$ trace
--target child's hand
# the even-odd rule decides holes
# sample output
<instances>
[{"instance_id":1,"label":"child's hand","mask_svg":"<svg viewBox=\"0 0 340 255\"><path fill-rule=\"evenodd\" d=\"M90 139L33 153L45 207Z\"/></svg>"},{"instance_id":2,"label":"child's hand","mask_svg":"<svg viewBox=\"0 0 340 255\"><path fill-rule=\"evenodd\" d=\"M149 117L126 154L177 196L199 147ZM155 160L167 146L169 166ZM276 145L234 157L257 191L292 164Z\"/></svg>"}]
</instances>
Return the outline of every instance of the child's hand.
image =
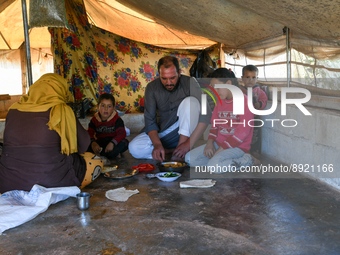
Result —
<instances>
[{"instance_id":1,"label":"child's hand","mask_svg":"<svg viewBox=\"0 0 340 255\"><path fill-rule=\"evenodd\" d=\"M259 110L261 106L260 102L258 101L259 95L258 93L254 93L253 96L253 104L255 109Z\"/></svg>"},{"instance_id":2,"label":"child's hand","mask_svg":"<svg viewBox=\"0 0 340 255\"><path fill-rule=\"evenodd\" d=\"M93 142L91 143L91 147L94 153L99 156L102 149L98 144L99 143Z\"/></svg>"},{"instance_id":3,"label":"child's hand","mask_svg":"<svg viewBox=\"0 0 340 255\"><path fill-rule=\"evenodd\" d=\"M258 93L254 93L253 96L253 104L257 103L258 101L259 94Z\"/></svg>"},{"instance_id":4,"label":"child's hand","mask_svg":"<svg viewBox=\"0 0 340 255\"><path fill-rule=\"evenodd\" d=\"M204 156L208 157L210 159L212 158L215 152L215 150L216 150L214 145L213 142L209 142L209 139L204 149L204 153L203 151Z\"/></svg>"},{"instance_id":5,"label":"child's hand","mask_svg":"<svg viewBox=\"0 0 340 255\"><path fill-rule=\"evenodd\" d=\"M106 154L107 153L113 150L114 146L115 145L111 142L109 142L106 147L105 150Z\"/></svg>"},{"instance_id":6,"label":"child's hand","mask_svg":"<svg viewBox=\"0 0 340 255\"><path fill-rule=\"evenodd\" d=\"M213 156L214 156L225 149L221 148L223 147L219 147L215 152Z\"/></svg>"}]
</instances>

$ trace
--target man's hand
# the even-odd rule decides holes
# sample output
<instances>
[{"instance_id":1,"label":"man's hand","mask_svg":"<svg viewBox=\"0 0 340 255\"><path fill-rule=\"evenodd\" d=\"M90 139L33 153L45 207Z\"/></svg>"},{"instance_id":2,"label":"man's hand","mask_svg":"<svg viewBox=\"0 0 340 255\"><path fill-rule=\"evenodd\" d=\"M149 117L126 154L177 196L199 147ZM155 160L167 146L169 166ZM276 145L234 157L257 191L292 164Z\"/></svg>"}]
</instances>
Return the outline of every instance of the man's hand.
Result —
<instances>
[{"instance_id":1,"label":"man's hand","mask_svg":"<svg viewBox=\"0 0 340 255\"><path fill-rule=\"evenodd\" d=\"M160 144L157 145L156 146L155 144L154 149L152 153L152 156L154 160L158 160L162 162L165 160L165 152L164 147Z\"/></svg>"},{"instance_id":2,"label":"man's hand","mask_svg":"<svg viewBox=\"0 0 340 255\"><path fill-rule=\"evenodd\" d=\"M158 160L162 162L165 160L165 152L164 147L163 147L158 135L158 131L157 130L153 130L148 133L148 134L153 144L154 148L153 153L152 151L152 156L154 160Z\"/></svg>"},{"instance_id":3,"label":"man's hand","mask_svg":"<svg viewBox=\"0 0 340 255\"><path fill-rule=\"evenodd\" d=\"M206 146L205 146L203 154L210 159L213 157L216 150L212 140L209 139L207 142Z\"/></svg>"},{"instance_id":4,"label":"man's hand","mask_svg":"<svg viewBox=\"0 0 340 255\"><path fill-rule=\"evenodd\" d=\"M110 142L109 142L106 147L105 149L105 153L107 153L113 150L114 146L114 144Z\"/></svg>"},{"instance_id":5,"label":"man's hand","mask_svg":"<svg viewBox=\"0 0 340 255\"><path fill-rule=\"evenodd\" d=\"M99 156L102 149L98 144L99 143L93 142L91 143L91 147L94 153Z\"/></svg>"},{"instance_id":6,"label":"man's hand","mask_svg":"<svg viewBox=\"0 0 340 255\"><path fill-rule=\"evenodd\" d=\"M182 158L184 158L187 153L189 152L190 148L190 139L187 139L186 141L182 143L174 150L173 155L174 156Z\"/></svg>"}]
</instances>

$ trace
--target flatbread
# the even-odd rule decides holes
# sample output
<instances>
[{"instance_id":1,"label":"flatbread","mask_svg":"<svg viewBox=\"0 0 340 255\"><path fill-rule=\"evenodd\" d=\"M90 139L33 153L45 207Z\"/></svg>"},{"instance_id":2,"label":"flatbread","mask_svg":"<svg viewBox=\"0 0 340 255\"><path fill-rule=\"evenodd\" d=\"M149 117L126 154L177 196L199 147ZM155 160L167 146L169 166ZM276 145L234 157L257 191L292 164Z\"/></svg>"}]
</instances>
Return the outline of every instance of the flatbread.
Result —
<instances>
[{"instance_id":1,"label":"flatbread","mask_svg":"<svg viewBox=\"0 0 340 255\"><path fill-rule=\"evenodd\" d=\"M214 186L216 182L211 179L202 179L204 180L199 179L195 179L193 180L192 180L180 182L180 188L208 188Z\"/></svg>"},{"instance_id":2,"label":"flatbread","mask_svg":"<svg viewBox=\"0 0 340 255\"><path fill-rule=\"evenodd\" d=\"M117 167L115 166L104 166L102 169L101 173L104 173L117 170Z\"/></svg>"},{"instance_id":3,"label":"flatbread","mask_svg":"<svg viewBox=\"0 0 340 255\"><path fill-rule=\"evenodd\" d=\"M123 188L112 189L114 190L108 190L105 195L107 198L114 201L123 202L127 201L130 196L134 195L139 193L138 189L134 190L126 190L125 187L121 187Z\"/></svg>"}]
</instances>

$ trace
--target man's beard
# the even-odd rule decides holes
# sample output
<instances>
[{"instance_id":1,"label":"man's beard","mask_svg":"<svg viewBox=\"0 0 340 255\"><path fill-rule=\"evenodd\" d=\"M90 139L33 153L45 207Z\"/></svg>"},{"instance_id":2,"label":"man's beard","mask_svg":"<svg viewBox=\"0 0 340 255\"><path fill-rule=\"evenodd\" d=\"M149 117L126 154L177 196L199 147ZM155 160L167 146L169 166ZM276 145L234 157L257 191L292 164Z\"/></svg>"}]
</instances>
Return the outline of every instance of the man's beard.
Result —
<instances>
[{"instance_id":1,"label":"man's beard","mask_svg":"<svg viewBox=\"0 0 340 255\"><path fill-rule=\"evenodd\" d=\"M166 90L170 92L172 92L176 91L179 85L179 78L177 82L174 86L172 83L169 87L173 88L170 90L169 91L168 86L164 85L163 85Z\"/></svg>"}]
</instances>

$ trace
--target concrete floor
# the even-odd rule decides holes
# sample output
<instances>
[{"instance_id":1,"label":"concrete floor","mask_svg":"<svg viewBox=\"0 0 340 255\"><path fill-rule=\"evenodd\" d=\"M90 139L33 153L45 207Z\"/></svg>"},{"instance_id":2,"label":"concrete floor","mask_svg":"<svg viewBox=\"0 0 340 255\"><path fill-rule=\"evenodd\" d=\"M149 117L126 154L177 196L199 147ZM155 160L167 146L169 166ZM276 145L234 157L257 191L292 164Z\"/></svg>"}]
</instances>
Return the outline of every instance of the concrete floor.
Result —
<instances>
[{"instance_id":1,"label":"concrete floor","mask_svg":"<svg viewBox=\"0 0 340 255\"><path fill-rule=\"evenodd\" d=\"M145 171L136 176L125 180L118 180L105 179L102 175L82 191L93 193L90 209L86 211L78 211L74 197L50 206L48 210L27 223L6 231L0 237L0 254L208 254L340 254L340 197L339 193L322 184L306 178L297 179L229 178L218 178L215 186L207 189L179 189L179 182L189 179L190 172L188 168L180 179L171 183L162 182L157 179L145 179ZM105 198L105 191L121 187L132 189L138 189L140 193L129 198L127 202L115 202ZM123 168L131 167L141 162L157 163L151 160L135 160L126 152L123 157L112 162ZM275 163L262 157L262 164Z\"/></svg>"}]
</instances>

